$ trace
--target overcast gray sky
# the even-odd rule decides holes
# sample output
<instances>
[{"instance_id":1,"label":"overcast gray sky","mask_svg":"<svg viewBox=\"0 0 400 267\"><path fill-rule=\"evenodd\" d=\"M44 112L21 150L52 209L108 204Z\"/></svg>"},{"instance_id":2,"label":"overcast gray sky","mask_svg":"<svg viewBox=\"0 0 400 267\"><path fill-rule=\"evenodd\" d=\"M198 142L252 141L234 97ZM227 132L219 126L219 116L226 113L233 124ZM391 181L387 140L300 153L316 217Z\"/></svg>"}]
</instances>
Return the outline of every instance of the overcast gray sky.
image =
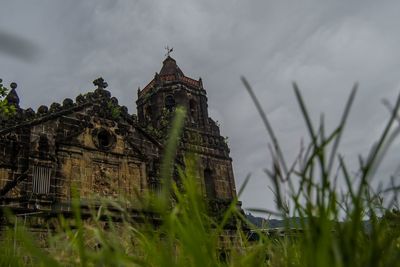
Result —
<instances>
[{"instance_id":1,"label":"overcast gray sky","mask_svg":"<svg viewBox=\"0 0 400 267\"><path fill-rule=\"evenodd\" d=\"M385 98L393 102L400 90L400 1L324 1L316 0L294 1L184 0L180 1L124 0L57 1L53 0L22 1L16 0L2 0L0 11L0 76L7 85L14 80L17 84L22 106L36 108L41 104L48 105L93 89L92 81L101 75L108 82L110 91L135 114L136 88L145 86L160 69L165 52L164 45L174 47L173 57L186 75L195 78L202 77L208 96L211 117L220 122L222 134L229 137L237 187L241 185L247 173L252 172L251 179L241 198L244 207L274 208L273 195L268 188L269 182L262 170L272 164L267 149L267 135L254 106L240 81L241 74L247 77L264 107L288 159L292 160L299 151L301 139L308 139L291 86L292 81L298 82L314 120L318 121L320 112L324 112L328 129L332 129L338 122L347 97L354 82L358 81L360 86L339 151L351 162L356 162L357 154L365 155L372 144L378 137L390 114L380 102ZM387 181L400 162L398 153L400 145L396 139L381 169L380 178Z\"/></svg>"}]
</instances>

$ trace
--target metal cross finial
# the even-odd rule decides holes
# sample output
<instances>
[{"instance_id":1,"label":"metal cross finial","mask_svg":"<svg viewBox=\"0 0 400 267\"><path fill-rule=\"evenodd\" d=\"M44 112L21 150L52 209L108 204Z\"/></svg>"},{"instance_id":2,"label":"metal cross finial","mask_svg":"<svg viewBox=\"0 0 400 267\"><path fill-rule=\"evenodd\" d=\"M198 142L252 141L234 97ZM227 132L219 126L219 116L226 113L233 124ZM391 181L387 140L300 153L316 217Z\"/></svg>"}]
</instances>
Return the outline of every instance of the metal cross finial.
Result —
<instances>
[{"instance_id":1,"label":"metal cross finial","mask_svg":"<svg viewBox=\"0 0 400 267\"><path fill-rule=\"evenodd\" d=\"M171 52L173 51L173 48L169 48L168 44L165 48L167 51L168 52L164 55L167 57L169 57Z\"/></svg>"}]
</instances>

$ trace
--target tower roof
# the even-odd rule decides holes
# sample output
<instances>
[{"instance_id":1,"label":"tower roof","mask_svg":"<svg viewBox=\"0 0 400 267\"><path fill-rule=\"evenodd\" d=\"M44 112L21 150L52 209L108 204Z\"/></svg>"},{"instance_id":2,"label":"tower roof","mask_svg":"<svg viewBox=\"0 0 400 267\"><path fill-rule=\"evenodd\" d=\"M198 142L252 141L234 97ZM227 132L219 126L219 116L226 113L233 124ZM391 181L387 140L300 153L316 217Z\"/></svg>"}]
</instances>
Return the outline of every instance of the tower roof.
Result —
<instances>
[{"instance_id":1,"label":"tower roof","mask_svg":"<svg viewBox=\"0 0 400 267\"><path fill-rule=\"evenodd\" d=\"M177 74L181 76L184 76L183 72L181 70L176 63L176 60L171 57L168 54L168 57L163 61L163 65L160 71L159 75L163 76L168 75L173 75Z\"/></svg>"},{"instance_id":2,"label":"tower roof","mask_svg":"<svg viewBox=\"0 0 400 267\"><path fill-rule=\"evenodd\" d=\"M143 90L138 90L138 97L142 97L152 90L158 83L163 83L176 82L181 83L196 89L202 89L203 87L201 79L197 80L187 77L178 66L175 59L168 55L167 54L167 58L163 61L163 65L159 73L160 74L156 73L154 78L145 86Z\"/></svg>"}]
</instances>

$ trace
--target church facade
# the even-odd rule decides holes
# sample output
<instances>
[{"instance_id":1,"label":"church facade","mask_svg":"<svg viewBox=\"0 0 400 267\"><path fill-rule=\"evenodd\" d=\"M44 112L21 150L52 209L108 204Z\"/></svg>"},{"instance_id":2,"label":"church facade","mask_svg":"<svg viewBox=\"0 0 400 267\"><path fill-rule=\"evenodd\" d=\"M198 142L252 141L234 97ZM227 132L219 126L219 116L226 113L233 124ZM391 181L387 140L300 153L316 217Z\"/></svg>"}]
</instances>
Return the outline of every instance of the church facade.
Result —
<instances>
[{"instance_id":1,"label":"church facade","mask_svg":"<svg viewBox=\"0 0 400 267\"><path fill-rule=\"evenodd\" d=\"M185 124L179 144L176 164L183 164L184 154L194 154L198 159L198 182L204 195L216 213L237 196L236 192L232 164L225 138L220 134L219 125L208 116L207 95L201 79L196 80L186 76L178 66L175 60L169 56L164 61L161 69L143 89L137 91L137 115L129 113L126 107L119 105L118 101L107 89L107 84L101 77L93 82L96 87L94 91L78 95L75 100L67 98L61 103L54 103L49 106L40 106L36 112L30 108L24 109L19 106L19 97L14 83L10 85L11 89L6 101L17 108L15 114L0 121L0 206L11 208L15 214L57 214L70 212L74 185L78 188L82 203L93 201L103 197L116 199L159 190L162 183L159 173L164 147L174 109L178 106L183 106L187 112Z\"/></svg>"}]
</instances>

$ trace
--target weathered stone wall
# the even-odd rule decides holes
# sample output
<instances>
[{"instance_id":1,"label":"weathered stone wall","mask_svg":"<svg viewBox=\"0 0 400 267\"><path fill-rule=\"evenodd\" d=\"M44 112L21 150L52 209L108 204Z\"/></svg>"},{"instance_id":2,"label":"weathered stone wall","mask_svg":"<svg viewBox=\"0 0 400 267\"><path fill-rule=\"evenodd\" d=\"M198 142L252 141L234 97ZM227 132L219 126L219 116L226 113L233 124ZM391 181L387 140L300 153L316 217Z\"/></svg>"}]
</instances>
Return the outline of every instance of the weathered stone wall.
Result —
<instances>
[{"instance_id":1,"label":"weathered stone wall","mask_svg":"<svg viewBox=\"0 0 400 267\"><path fill-rule=\"evenodd\" d=\"M63 147L58 156L60 163L59 169L61 178L59 182L61 185L60 199L68 201L71 197L71 189L74 184L79 189L81 198L94 198L97 196L114 198L134 195L135 190L139 192L144 192L147 188L147 182L145 161L144 163L137 158L126 156L122 154L112 154L99 151L82 149L73 151L71 148Z\"/></svg>"}]
</instances>

